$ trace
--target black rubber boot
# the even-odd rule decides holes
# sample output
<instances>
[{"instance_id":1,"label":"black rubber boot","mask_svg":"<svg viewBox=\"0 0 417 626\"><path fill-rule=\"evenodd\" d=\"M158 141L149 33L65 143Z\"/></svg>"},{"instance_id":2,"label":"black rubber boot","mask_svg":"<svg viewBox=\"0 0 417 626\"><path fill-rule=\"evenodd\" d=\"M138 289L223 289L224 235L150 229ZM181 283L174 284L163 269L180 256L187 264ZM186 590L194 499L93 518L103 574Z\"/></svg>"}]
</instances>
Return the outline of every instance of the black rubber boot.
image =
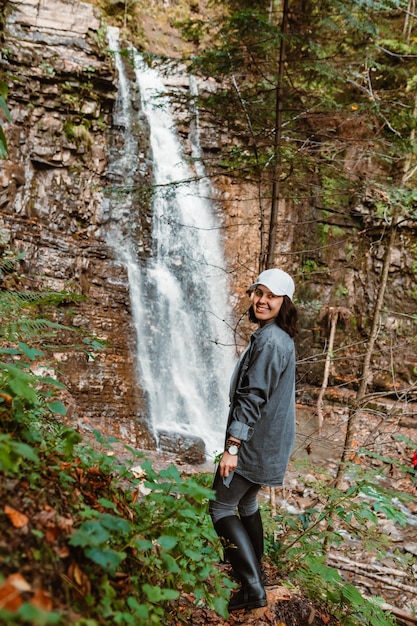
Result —
<instances>
[{"instance_id":1,"label":"black rubber boot","mask_svg":"<svg viewBox=\"0 0 417 626\"><path fill-rule=\"evenodd\" d=\"M249 516L241 516L240 518L248 534L251 541L260 566L262 581L265 585L266 580L266 576L262 566L262 559L264 552L264 543L263 524L259 508L255 513ZM233 570L229 573L232 579L239 580L238 574Z\"/></svg>"},{"instance_id":2,"label":"black rubber boot","mask_svg":"<svg viewBox=\"0 0 417 626\"><path fill-rule=\"evenodd\" d=\"M249 516L241 516L240 518L251 540L255 552L259 562L261 564L262 559L264 552L264 540L263 525L261 515L259 509L255 513Z\"/></svg>"},{"instance_id":3,"label":"black rubber boot","mask_svg":"<svg viewBox=\"0 0 417 626\"><path fill-rule=\"evenodd\" d=\"M249 516L241 516L241 520L250 538L261 569L262 579L265 585L266 577L262 564L262 560L264 552L264 536L263 525L260 511L258 509L255 513Z\"/></svg>"},{"instance_id":4,"label":"black rubber boot","mask_svg":"<svg viewBox=\"0 0 417 626\"><path fill-rule=\"evenodd\" d=\"M263 585L261 572L258 560L249 536L241 520L237 516L233 515L220 519L214 526L216 531L219 536L223 540L225 552L232 567L241 582L241 588L233 594L229 602L229 611L241 609L252 609L265 606L267 605L266 593Z\"/></svg>"}]
</instances>

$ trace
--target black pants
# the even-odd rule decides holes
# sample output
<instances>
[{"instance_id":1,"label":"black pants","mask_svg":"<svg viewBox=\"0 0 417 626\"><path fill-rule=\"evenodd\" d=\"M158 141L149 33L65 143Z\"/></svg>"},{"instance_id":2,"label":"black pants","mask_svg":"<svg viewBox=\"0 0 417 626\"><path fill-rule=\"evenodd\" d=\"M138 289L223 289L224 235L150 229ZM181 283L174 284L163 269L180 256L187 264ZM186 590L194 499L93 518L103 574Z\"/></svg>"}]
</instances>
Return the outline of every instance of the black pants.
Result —
<instances>
[{"instance_id":1,"label":"black pants","mask_svg":"<svg viewBox=\"0 0 417 626\"><path fill-rule=\"evenodd\" d=\"M219 475L218 469L213 484L213 489L216 493L215 500L210 502L209 507L209 511L214 524L222 518L235 514L237 508L240 516L247 517L254 514L258 509L258 493L263 486L255 483L254 483L234 472L229 486L225 486L223 478Z\"/></svg>"}]
</instances>

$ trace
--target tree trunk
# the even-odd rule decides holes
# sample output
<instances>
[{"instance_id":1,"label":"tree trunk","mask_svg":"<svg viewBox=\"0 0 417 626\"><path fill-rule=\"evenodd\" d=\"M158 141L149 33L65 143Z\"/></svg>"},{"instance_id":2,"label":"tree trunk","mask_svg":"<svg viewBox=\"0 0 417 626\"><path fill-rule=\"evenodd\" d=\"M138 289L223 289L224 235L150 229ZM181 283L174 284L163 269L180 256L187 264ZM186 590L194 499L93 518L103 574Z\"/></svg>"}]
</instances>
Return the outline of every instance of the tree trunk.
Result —
<instances>
[{"instance_id":1,"label":"tree trunk","mask_svg":"<svg viewBox=\"0 0 417 626\"><path fill-rule=\"evenodd\" d=\"M323 399L327 387L331 363L336 330L338 318L338 311L331 308L329 310L330 322L331 326L328 346L323 377L323 380L321 388L317 401L317 422L319 434L321 433L323 422Z\"/></svg>"},{"instance_id":2,"label":"tree trunk","mask_svg":"<svg viewBox=\"0 0 417 626\"><path fill-rule=\"evenodd\" d=\"M278 212L280 196L281 158L280 154L281 148L282 122L283 81L286 53L286 32L288 20L288 0L283 0L281 28L281 38L278 63L278 75L276 89L275 130L274 147L274 164L271 205L271 212L269 229L268 244L266 259L266 267L269 268L273 266L275 261L275 250L277 234L277 230Z\"/></svg>"},{"instance_id":3,"label":"tree trunk","mask_svg":"<svg viewBox=\"0 0 417 626\"><path fill-rule=\"evenodd\" d=\"M416 14L416 0L409 0L404 23L403 33L405 37L408 44L410 43L413 26L414 21L414 17Z\"/></svg>"}]
</instances>

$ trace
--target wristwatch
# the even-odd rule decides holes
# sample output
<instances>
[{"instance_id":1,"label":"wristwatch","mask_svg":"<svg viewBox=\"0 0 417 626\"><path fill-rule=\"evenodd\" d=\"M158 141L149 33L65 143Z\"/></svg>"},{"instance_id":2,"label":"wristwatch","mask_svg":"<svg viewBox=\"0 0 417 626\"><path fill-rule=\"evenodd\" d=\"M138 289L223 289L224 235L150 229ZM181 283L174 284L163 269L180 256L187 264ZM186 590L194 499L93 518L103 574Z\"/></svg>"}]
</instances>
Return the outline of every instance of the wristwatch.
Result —
<instances>
[{"instance_id":1,"label":"wristwatch","mask_svg":"<svg viewBox=\"0 0 417 626\"><path fill-rule=\"evenodd\" d=\"M239 445L232 441L227 441L226 444L225 450L231 455L235 456L238 454L239 450Z\"/></svg>"}]
</instances>

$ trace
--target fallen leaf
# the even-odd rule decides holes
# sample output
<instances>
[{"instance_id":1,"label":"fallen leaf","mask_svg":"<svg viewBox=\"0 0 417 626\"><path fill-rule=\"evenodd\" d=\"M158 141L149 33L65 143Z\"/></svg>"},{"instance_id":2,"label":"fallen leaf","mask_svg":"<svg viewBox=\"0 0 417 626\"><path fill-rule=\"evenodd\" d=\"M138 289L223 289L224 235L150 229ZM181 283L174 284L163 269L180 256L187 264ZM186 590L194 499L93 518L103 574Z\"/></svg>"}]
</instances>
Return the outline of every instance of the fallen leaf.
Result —
<instances>
[{"instance_id":1,"label":"fallen leaf","mask_svg":"<svg viewBox=\"0 0 417 626\"><path fill-rule=\"evenodd\" d=\"M22 575L23 574L17 573L13 573L15 574L10 574L7 579L7 583L8 582L14 586L17 591L22 592L27 592L32 590L31 586Z\"/></svg>"},{"instance_id":2,"label":"fallen leaf","mask_svg":"<svg viewBox=\"0 0 417 626\"><path fill-rule=\"evenodd\" d=\"M31 591L31 586L19 572L8 576L7 578L0 587L0 610L5 609L11 612L15 612L23 602L20 593L23 592Z\"/></svg>"},{"instance_id":3,"label":"fallen leaf","mask_svg":"<svg viewBox=\"0 0 417 626\"><path fill-rule=\"evenodd\" d=\"M70 570L70 576L74 581L77 585L81 586L83 582L83 575L81 570L77 564L73 562L71 565Z\"/></svg>"},{"instance_id":4,"label":"fallen leaf","mask_svg":"<svg viewBox=\"0 0 417 626\"><path fill-rule=\"evenodd\" d=\"M0 393L0 397L3 401L3 402L7 407L11 407L13 401L13 397L8 394L4 393Z\"/></svg>"},{"instance_id":5,"label":"fallen leaf","mask_svg":"<svg viewBox=\"0 0 417 626\"><path fill-rule=\"evenodd\" d=\"M139 465L131 468L130 471L133 475L136 478L140 479L144 479L146 476L146 471Z\"/></svg>"},{"instance_id":6,"label":"fallen leaf","mask_svg":"<svg viewBox=\"0 0 417 626\"><path fill-rule=\"evenodd\" d=\"M59 530L57 526L53 526L55 527L47 527L45 531L45 540L49 543L54 543L57 539L59 532Z\"/></svg>"},{"instance_id":7,"label":"fallen leaf","mask_svg":"<svg viewBox=\"0 0 417 626\"><path fill-rule=\"evenodd\" d=\"M63 517L59 517L58 520L58 525L59 529L64 531L65 533L70 534L71 534L73 528L74 520L70 518Z\"/></svg>"},{"instance_id":8,"label":"fallen leaf","mask_svg":"<svg viewBox=\"0 0 417 626\"><path fill-rule=\"evenodd\" d=\"M37 514L37 519L42 526L49 526L51 527L55 525L57 515L55 510L51 508L47 509L45 507L45 510L39 512L38 516Z\"/></svg>"},{"instance_id":9,"label":"fallen leaf","mask_svg":"<svg viewBox=\"0 0 417 626\"><path fill-rule=\"evenodd\" d=\"M5 505L4 510L5 513L15 528L22 528L29 523L29 518L12 507L8 505Z\"/></svg>"},{"instance_id":10,"label":"fallen leaf","mask_svg":"<svg viewBox=\"0 0 417 626\"><path fill-rule=\"evenodd\" d=\"M17 589L10 583L6 579L0 587L0 610L5 609L11 612L16 612L18 608L19 608L23 601Z\"/></svg>"},{"instance_id":11,"label":"fallen leaf","mask_svg":"<svg viewBox=\"0 0 417 626\"><path fill-rule=\"evenodd\" d=\"M68 577L75 582L82 592L86 595L91 592L91 583L88 577L74 561L72 561L68 569Z\"/></svg>"},{"instance_id":12,"label":"fallen leaf","mask_svg":"<svg viewBox=\"0 0 417 626\"><path fill-rule=\"evenodd\" d=\"M70 555L70 551L68 547L68 546L65 545L61 547L55 549L55 553L61 558L68 558Z\"/></svg>"},{"instance_id":13,"label":"fallen leaf","mask_svg":"<svg viewBox=\"0 0 417 626\"><path fill-rule=\"evenodd\" d=\"M53 603L51 598L49 594L42 589L40 589L35 592L29 603L36 607L46 611L51 611L53 607Z\"/></svg>"}]
</instances>

